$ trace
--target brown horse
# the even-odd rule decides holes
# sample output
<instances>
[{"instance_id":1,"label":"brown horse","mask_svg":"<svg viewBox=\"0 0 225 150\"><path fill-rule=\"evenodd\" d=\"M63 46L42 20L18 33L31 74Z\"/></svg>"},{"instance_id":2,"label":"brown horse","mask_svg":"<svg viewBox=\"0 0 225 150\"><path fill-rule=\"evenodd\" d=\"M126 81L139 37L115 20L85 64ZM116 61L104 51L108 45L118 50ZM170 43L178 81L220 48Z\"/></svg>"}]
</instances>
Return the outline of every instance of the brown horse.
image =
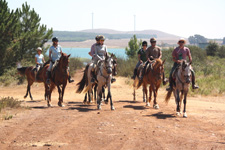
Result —
<instances>
[{"instance_id":1,"label":"brown horse","mask_svg":"<svg viewBox=\"0 0 225 150\"><path fill-rule=\"evenodd\" d=\"M32 66L28 67L23 67L17 68L18 73L21 75L25 75L27 79L27 89L26 93L24 97L25 98L29 95L32 101L33 99L33 98L31 94L31 87L34 82L42 83L42 82L44 83L46 76L46 70L43 68L48 68L49 64L50 61L48 61L43 65L44 67L40 69L37 75L37 79L36 77L37 80L35 80L35 76L34 72L35 67ZM45 98L46 100L46 92L44 96Z\"/></svg>"},{"instance_id":2,"label":"brown horse","mask_svg":"<svg viewBox=\"0 0 225 150\"><path fill-rule=\"evenodd\" d=\"M69 63L69 57L71 56L64 53L62 53L60 59L59 59L57 64L53 69L51 72L51 83L50 83L48 92L47 97L47 102L48 106L51 106L51 94L56 85L57 86L59 95L59 99L58 106L63 107L64 107L63 103L63 99L64 93L67 83L67 81L69 77L69 72L67 70Z\"/></svg>"},{"instance_id":3,"label":"brown horse","mask_svg":"<svg viewBox=\"0 0 225 150\"><path fill-rule=\"evenodd\" d=\"M148 97L147 90L147 85L150 84L149 89L149 98L146 102L146 106L150 106L150 104L152 96L152 91L154 94L154 103L153 108L158 109L159 109L159 105L157 103L157 99L156 101L157 95L157 93L162 81L163 77L164 68L164 64L165 60L163 62L161 59L157 59L152 63L152 67L149 67L148 71L144 74L143 78L143 82L142 83L139 81L137 81L136 84L137 86L137 82L138 82L138 84L137 88L139 88L142 84L143 86L143 88L146 95L146 99Z\"/></svg>"}]
</instances>

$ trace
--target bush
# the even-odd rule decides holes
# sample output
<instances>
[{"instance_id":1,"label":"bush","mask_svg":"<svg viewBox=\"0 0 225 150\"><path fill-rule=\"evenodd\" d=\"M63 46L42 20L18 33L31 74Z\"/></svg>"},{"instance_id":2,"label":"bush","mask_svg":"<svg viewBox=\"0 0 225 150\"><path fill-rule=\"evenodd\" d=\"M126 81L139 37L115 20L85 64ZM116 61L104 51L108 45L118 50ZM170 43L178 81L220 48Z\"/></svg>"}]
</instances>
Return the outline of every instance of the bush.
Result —
<instances>
[{"instance_id":1,"label":"bush","mask_svg":"<svg viewBox=\"0 0 225 150\"><path fill-rule=\"evenodd\" d=\"M75 57L77 58L70 58L70 64L69 62L70 72L71 76L73 76L77 69L80 69L84 67L84 59L83 61L79 58Z\"/></svg>"},{"instance_id":2,"label":"bush","mask_svg":"<svg viewBox=\"0 0 225 150\"><path fill-rule=\"evenodd\" d=\"M0 101L0 113L2 109L7 107L12 108L18 108L22 106L20 106L21 102L16 99L15 99L12 97L4 97L6 98L1 98Z\"/></svg>"}]
</instances>

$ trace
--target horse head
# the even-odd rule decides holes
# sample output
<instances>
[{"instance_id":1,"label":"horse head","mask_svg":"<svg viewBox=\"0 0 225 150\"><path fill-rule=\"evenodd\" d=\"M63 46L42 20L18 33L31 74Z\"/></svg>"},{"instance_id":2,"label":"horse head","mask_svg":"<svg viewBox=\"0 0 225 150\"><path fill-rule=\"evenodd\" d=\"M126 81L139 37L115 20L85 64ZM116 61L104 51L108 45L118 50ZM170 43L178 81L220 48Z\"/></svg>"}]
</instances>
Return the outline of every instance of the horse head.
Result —
<instances>
[{"instance_id":1,"label":"horse head","mask_svg":"<svg viewBox=\"0 0 225 150\"><path fill-rule=\"evenodd\" d=\"M104 63L104 68L106 69L107 73L108 74L112 74L113 63L112 65L113 60L111 56L109 56L106 52L106 55Z\"/></svg>"},{"instance_id":2,"label":"horse head","mask_svg":"<svg viewBox=\"0 0 225 150\"><path fill-rule=\"evenodd\" d=\"M70 54L68 55L65 53L61 53L61 57L60 58L59 63L63 68L68 67L69 63L69 60Z\"/></svg>"},{"instance_id":3,"label":"horse head","mask_svg":"<svg viewBox=\"0 0 225 150\"><path fill-rule=\"evenodd\" d=\"M181 68L181 74L186 82L187 83L189 84L191 81L191 63L187 63L185 59L182 63Z\"/></svg>"},{"instance_id":4,"label":"horse head","mask_svg":"<svg viewBox=\"0 0 225 150\"><path fill-rule=\"evenodd\" d=\"M155 70L153 71L160 75L160 78L163 74L164 70L164 64L166 60L166 59L162 61L161 59L156 59L156 61L153 69Z\"/></svg>"}]
</instances>

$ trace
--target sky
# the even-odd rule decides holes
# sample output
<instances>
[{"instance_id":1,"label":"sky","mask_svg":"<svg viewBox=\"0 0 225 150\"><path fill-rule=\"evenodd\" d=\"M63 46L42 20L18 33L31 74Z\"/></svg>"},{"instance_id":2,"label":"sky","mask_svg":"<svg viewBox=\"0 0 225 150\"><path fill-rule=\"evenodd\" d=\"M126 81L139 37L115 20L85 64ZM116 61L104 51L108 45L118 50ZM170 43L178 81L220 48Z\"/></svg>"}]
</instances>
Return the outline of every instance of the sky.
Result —
<instances>
[{"instance_id":1,"label":"sky","mask_svg":"<svg viewBox=\"0 0 225 150\"><path fill-rule=\"evenodd\" d=\"M195 34L199 34L212 39L225 37L225 0L7 0L9 8L12 9L21 8L22 4L26 2L40 15L42 24L46 24L48 28L53 28L53 30L68 31L78 31L92 28L92 11L94 14L94 29L104 28L107 29L112 29L122 31L134 31L134 14L136 17L136 30L144 30L151 29L158 30L187 38L188 37Z\"/></svg>"}]
</instances>

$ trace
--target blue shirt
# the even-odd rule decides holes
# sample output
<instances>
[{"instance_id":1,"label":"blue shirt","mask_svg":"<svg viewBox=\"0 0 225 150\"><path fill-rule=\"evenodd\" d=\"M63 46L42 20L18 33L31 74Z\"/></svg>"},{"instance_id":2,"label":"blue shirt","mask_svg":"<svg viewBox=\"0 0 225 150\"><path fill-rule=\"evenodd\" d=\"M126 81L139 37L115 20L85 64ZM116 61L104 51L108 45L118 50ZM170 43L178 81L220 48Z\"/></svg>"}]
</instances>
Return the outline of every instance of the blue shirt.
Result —
<instances>
[{"instance_id":1,"label":"blue shirt","mask_svg":"<svg viewBox=\"0 0 225 150\"><path fill-rule=\"evenodd\" d=\"M55 62L55 61L60 59L62 50L62 48L59 44L57 47L51 46L49 50L49 53L51 50L51 57L53 62Z\"/></svg>"},{"instance_id":2,"label":"blue shirt","mask_svg":"<svg viewBox=\"0 0 225 150\"><path fill-rule=\"evenodd\" d=\"M40 54L36 54L35 56L37 59L37 63L42 64L43 64L43 60L42 62L44 56L43 55L43 54L38 55Z\"/></svg>"}]
</instances>

